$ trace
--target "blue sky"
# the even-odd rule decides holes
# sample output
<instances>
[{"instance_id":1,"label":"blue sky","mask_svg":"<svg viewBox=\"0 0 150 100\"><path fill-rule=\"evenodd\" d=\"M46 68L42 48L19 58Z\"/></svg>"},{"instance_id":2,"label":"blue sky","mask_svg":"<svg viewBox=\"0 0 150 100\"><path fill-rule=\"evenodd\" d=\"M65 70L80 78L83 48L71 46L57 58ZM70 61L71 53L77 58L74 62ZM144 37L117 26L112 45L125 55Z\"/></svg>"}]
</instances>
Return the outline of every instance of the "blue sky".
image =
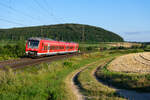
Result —
<instances>
[{"instance_id":1,"label":"blue sky","mask_svg":"<svg viewBox=\"0 0 150 100\"><path fill-rule=\"evenodd\" d=\"M46 25L64 23L76 23L92 25L104 28L105 29L112 31L120 35L127 41L150 41L150 5L150 0L1 0L0 3L0 28L7 28L18 27L27 26Z\"/></svg>"}]
</instances>

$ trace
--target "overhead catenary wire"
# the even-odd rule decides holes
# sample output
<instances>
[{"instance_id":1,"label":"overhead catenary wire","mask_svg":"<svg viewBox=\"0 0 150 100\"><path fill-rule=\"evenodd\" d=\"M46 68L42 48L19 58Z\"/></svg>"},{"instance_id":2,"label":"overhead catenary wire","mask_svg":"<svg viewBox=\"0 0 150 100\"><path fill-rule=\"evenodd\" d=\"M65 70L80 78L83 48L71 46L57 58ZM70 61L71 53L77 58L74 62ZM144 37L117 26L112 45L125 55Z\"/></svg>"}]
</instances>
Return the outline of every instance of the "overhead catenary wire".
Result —
<instances>
[{"instance_id":1,"label":"overhead catenary wire","mask_svg":"<svg viewBox=\"0 0 150 100\"><path fill-rule=\"evenodd\" d=\"M0 6L2 6L11 10L22 15L27 17L33 20L39 21L39 19L28 14L17 9L13 8L13 7L0 2Z\"/></svg>"},{"instance_id":2,"label":"overhead catenary wire","mask_svg":"<svg viewBox=\"0 0 150 100\"><path fill-rule=\"evenodd\" d=\"M59 19L56 17L55 17L52 9L48 4L47 0L43 0L45 4L47 7L47 12L48 12L50 16L52 16L54 20L55 20L59 23L60 23ZM51 10L51 11L48 9L49 7Z\"/></svg>"},{"instance_id":3,"label":"overhead catenary wire","mask_svg":"<svg viewBox=\"0 0 150 100\"><path fill-rule=\"evenodd\" d=\"M51 15L55 20L56 21L59 23L62 23L58 20L61 18L56 17L53 12L48 11L50 10L48 9L47 9L44 7L40 5L40 4L37 0L33 0L40 6L38 7L42 7L40 8L42 9L46 12L50 14L48 15ZM47 0L43 0L45 4L47 7L47 8L50 7L48 4ZM79 31L72 26L70 24L69 27L71 27L74 31L78 32ZM61 20L63 20L62 17ZM51 10L52 11L52 7Z\"/></svg>"},{"instance_id":4,"label":"overhead catenary wire","mask_svg":"<svg viewBox=\"0 0 150 100\"><path fill-rule=\"evenodd\" d=\"M37 4L35 5L39 5L37 6L42 10L48 15L48 11L44 8L46 7L44 7L36 0L32 0Z\"/></svg>"},{"instance_id":5,"label":"overhead catenary wire","mask_svg":"<svg viewBox=\"0 0 150 100\"><path fill-rule=\"evenodd\" d=\"M13 24L24 26L28 26L27 25L20 23L8 20L0 17L0 20L6 22Z\"/></svg>"},{"instance_id":6,"label":"overhead catenary wire","mask_svg":"<svg viewBox=\"0 0 150 100\"><path fill-rule=\"evenodd\" d=\"M62 17L61 19L55 16L53 12L52 13L51 11L51 16L55 18L57 22L61 23L60 22L59 19L64 21L64 19ZM82 42L84 40L84 36L85 32L84 29L85 31L84 25L82 25L82 33L81 31L82 35ZM79 32L79 30L73 27L75 26L71 25L68 24L69 27L73 29L73 31L78 32ZM48 5L49 3L46 1L48 0L43 0L45 4L46 5L47 5L47 8L51 6ZM52 11L52 7L51 10ZM49 13L49 10L48 11Z\"/></svg>"},{"instance_id":7,"label":"overhead catenary wire","mask_svg":"<svg viewBox=\"0 0 150 100\"><path fill-rule=\"evenodd\" d=\"M46 15L51 16L56 20L55 21L59 23L59 21L55 18L54 18L53 13L50 12L49 9L45 8L45 6L43 6L37 1L39 0L33 0L40 9L44 11ZM45 28L46 30L47 26L46 26L42 27L41 28L41 34L42 36ZM45 3L46 6L47 4L47 8L48 6L47 2L43 2ZM46 0L42 0L44 1Z\"/></svg>"},{"instance_id":8,"label":"overhead catenary wire","mask_svg":"<svg viewBox=\"0 0 150 100\"><path fill-rule=\"evenodd\" d=\"M58 22L58 23L62 23L59 21L60 18L56 17L53 13L54 13L49 11L49 9L47 9L44 7L36 0L33 1L36 2L37 5L45 12L54 18L56 22ZM73 31L77 32L77 33L80 32L82 34L82 41L84 41L84 35L85 35L85 31L82 31L85 30L85 28L83 28L84 26L83 25L81 26L82 30L80 31L73 26L73 25L70 25L68 24L69 27L73 29ZM47 8L51 7L48 4L47 0L43 0L46 6L47 6ZM43 32L43 29L41 28L41 32ZM61 18L61 20L64 20ZM52 10L51 10L52 11ZM42 34L42 33L41 34Z\"/></svg>"}]
</instances>

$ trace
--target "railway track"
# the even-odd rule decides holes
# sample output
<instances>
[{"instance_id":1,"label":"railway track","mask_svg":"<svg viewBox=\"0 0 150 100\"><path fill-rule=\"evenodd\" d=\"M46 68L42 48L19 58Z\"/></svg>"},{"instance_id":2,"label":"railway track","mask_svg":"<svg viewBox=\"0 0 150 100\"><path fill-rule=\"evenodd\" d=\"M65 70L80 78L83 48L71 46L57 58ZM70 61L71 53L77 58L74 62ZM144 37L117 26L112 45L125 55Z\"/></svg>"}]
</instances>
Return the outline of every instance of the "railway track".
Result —
<instances>
[{"instance_id":1,"label":"railway track","mask_svg":"<svg viewBox=\"0 0 150 100\"><path fill-rule=\"evenodd\" d=\"M14 69L26 67L24 66L35 65L45 62L49 62L57 60L63 59L77 55L79 55L79 53L73 53L73 54L59 55L52 56L39 58L24 58L13 60L9 60L0 62L0 68L6 68L4 67L8 66Z\"/></svg>"}]
</instances>

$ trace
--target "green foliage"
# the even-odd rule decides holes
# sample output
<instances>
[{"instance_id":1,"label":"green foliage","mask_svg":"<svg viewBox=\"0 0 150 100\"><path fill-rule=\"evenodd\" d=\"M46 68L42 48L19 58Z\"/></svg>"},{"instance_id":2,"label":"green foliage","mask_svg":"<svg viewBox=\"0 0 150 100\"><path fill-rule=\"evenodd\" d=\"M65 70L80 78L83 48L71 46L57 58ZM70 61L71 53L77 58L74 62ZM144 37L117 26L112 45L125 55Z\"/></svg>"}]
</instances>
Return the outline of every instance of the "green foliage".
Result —
<instances>
[{"instance_id":1,"label":"green foliage","mask_svg":"<svg viewBox=\"0 0 150 100\"><path fill-rule=\"evenodd\" d=\"M146 44L142 44L140 48L145 49L148 47Z\"/></svg>"},{"instance_id":2,"label":"green foliage","mask_svg":"<svg viewBox=\"0 0 150 100\"><path fill-rule=\"evenodd\" d=\"M133 53L144 52L144 50L140 49L128 49L126 50L113 50L109 51L109 54L124 54Z\"/></svg>"},{"instance_id":3,"label":"green foliage","mask_svg":"<svg viewBox=\"0 0 150 100\"><path fill-rule=\"evenodd\" d=\"M92 46L93 45L85 46L81 45L83 46L79 46L79 50L84 52L85 51L98 51L99 50L99 46L94 45Z\"/></svg>"},{"instance_id":4,"label":"green foliage","mask_svg":"<svg viewBox=\"0 0 150 100\"><path fill-rule=\"evenodd\" d=\"M72 67L73 63L68 61L65 61L63 64L63 65L68 67Z\"/></svg>"},{"instance_id":5,"label":"green foliage","mask_svg":"<svg viewBox=\"0 0 150 100\"><path fill-rule=\"evenodd\" d=\"M78 24L59 24L57 25L42 26L32 27L17 28L7 29L0 29L0 40L10 40L14 41L21 40L25 40L29 38L30 37L44 37L53 39L58 40L70 41L79 42L88 42L92 43L99 42L122 42L123 40L123 38L118 35L114 33L98 27L86 25ZM84 27L84 32L85 32L83 36L83 25Z\"/></svg>"},{"instance_id":6,"label":"green foliage","mask_svg":"<svg viewBox=\"0 0 150 100\"><path fill-rule=\"evenodd\" d=\"M24 42L19 42L13 45L9 44L3 45L5 46L0 46L0 54L1 58L5 60L13 58L21 57L24 56L25 50L25 46Z\"/></svg>"},{"instance_id":7,"label":"green foliage","mask_svg":"<svg viewBox=\"0 0 150 100\"><path fill-rule=\"evenodd\" d=\"M128 49L122 46L118 46L120 47L111 47L110 50L114 50L121 49Z\"/></svg>"},{"instance_id":8,"label":"green foliage","mask_svg":"<svg viewBox=\"0 0 150 100\"><path fill-rule=\"evenodd\" d=\"M140 48L140 46L134 45L131 48L133 49L137 49ZM141 47L142 48L142 47Z\"/></svg>"}]
</instances>

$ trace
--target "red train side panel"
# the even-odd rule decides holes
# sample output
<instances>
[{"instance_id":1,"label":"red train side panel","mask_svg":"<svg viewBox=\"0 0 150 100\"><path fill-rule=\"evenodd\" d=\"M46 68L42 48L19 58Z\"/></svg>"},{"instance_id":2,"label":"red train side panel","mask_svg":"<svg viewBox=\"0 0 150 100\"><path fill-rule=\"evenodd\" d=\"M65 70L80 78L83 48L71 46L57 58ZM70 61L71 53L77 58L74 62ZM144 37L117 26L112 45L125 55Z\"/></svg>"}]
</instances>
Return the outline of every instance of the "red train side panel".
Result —
<instances>
[{"instance_id":1,"label":"red train side panel","mask_svg":"<svg viewBox=\"0 0 150 100\"><path fill-rule=\"evenodd\" d=\"M62 54L69 53L78 52L79 44L77 43L73 43L58 41L51 40L49 39L35 38L32 38L28 39L28 40L26 44L26 55L31 56L44 56L49 55Z\"/></svg>"}]
</instances>

